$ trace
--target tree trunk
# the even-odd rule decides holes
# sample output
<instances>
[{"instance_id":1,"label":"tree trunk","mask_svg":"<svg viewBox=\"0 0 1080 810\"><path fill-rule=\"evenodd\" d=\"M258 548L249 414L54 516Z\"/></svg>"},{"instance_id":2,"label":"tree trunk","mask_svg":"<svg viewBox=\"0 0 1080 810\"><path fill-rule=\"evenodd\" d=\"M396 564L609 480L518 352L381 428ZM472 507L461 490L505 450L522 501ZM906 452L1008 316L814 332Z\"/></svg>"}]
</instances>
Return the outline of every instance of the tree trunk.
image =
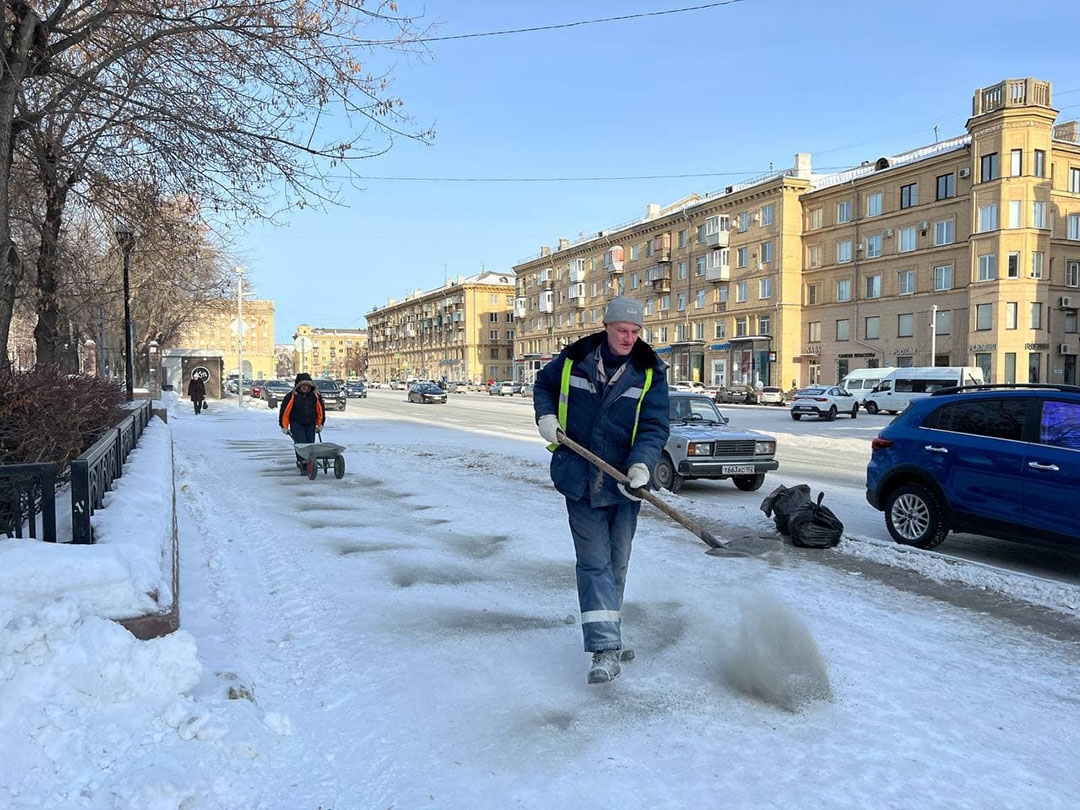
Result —
<instances>
[{"instance_id":1,"label":"tree trunk","mask_svg":"<svg viewBox=\"0 0 1080 810\"><path fill-rule=\"evenodd\" d=\"M51 145L45 147L38 163L45 200L44 218L40 230L40 244L37 259L37 307L38 319L34 330L38 365L54 365L60 362L58 345L65 342L60 334L62 323L60 303L57 294L57 269L60 258L59 242L63 219L63 213L69 186L60 177Z\"/></svg>"}]
</instances>

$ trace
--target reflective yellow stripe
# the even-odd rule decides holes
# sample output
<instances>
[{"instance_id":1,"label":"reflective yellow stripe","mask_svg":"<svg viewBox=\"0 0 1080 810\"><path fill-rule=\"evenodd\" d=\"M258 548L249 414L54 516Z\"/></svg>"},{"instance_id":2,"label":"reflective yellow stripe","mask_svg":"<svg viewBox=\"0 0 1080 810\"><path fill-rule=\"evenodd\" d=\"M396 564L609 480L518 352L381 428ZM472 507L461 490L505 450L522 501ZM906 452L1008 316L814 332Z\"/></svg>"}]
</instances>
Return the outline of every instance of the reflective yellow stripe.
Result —
<instances>
[{"instance_id":1,"label":"reflective yellow stripe","mask_svg":"<svg viewBox=\"0 0 1080 810\"><path fill-rule=\"evenodd\" d=\"M566 432L569 390L571 383L571 376L572 362L568 357L564 362L561 376L558 407L558 420L563 432ZM548 450L553 452L558 447L558 443L548 444Z\"/></svg>"},{"instance_id":2,"label":"reflective yellow stripe","mask_svg":"<svg viewBox=\"0 0 1080 810\"><path fill-rule=\"evenodd\" d=\"M644 398L651 385L653 377L653 368L647 368L645 376L645 382L642 388L641 394L636 407L635 416L635 420L631 440L631 447L636 438L641 406Z\"/></svg>"}]
</instances>

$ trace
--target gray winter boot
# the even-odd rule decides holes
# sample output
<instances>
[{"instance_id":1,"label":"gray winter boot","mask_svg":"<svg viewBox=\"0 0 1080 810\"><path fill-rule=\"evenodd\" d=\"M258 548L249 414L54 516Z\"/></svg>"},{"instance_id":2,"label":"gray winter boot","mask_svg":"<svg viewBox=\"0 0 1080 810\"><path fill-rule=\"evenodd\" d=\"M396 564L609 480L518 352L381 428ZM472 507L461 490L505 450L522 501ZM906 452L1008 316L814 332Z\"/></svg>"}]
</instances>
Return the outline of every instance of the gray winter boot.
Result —
<instances>
[{"instance_id":1,"label":"gray winter boot","mask_svg":"<svg viewBox=\"0 0 1080 810\"><path fill-rule=\"evenodd\" d=\"M610 682L618 677L621 673L620 660L620 651L616 649L594 652L591 667L588 674L588 684L594 684Z\"/></svg>"}]
</instances>

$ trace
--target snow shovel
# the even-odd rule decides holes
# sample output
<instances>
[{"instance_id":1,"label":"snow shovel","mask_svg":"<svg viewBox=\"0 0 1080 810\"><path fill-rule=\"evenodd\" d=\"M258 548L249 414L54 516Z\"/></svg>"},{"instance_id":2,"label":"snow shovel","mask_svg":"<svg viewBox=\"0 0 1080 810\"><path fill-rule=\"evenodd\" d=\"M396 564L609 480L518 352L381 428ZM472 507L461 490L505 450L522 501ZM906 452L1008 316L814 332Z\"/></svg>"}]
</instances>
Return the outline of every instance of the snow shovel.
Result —
<instances>
[{"instance_id":1,"label":"snow shovel","mask_svg":"<svg viewBox=\"0 0 1080 810\"><path fill-rule=\"evenodd\" d=\"M645 488L630 488L627 476L609 463L569 438L560 430L557 434L558 441L593 464L620 483L626 485L627 491L648 502L683 526L713 549L723 549L728 547L729 542L723 541L707 530L699 523L668 504Z\"/></svg>"}]
</instances>

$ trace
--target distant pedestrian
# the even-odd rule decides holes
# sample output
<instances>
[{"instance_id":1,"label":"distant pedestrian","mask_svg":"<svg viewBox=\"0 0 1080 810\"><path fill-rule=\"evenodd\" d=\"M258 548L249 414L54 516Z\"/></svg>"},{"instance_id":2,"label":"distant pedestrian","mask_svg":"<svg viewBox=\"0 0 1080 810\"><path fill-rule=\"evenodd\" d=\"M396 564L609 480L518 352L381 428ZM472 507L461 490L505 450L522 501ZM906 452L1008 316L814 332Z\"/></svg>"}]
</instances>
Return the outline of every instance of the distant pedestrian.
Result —
<instances>
[{"instance_id":1,"label":"distant pedestrian","mask_svg":"<svg viewBox=\"0 0 1080 810\"><path fill-rule=\"evenodd\" d=\"M189 382L187 393L193 404L195 414L198 416L205 407L206 387L201 375L193 373Z\"/></svg>"},{"instance_id":2,"label":"distant pedestrian","mask_svg":"<svg viewBox=\"0 0 1080 810\"><path fill-rule=\"evenodd\" d=\"M325 419L325 409L321 396L313 384L310 374L300 373L296 376L293 390L284 396L279 407L279 425L284 433L291 436L295 443L313 443L316 439L316 434L321 432ZM303 472L305 460L297 453L296 458L297 467Z\"/></svg>"},{"instance_id":3,"label":"distant pedestrian","mask_svg":"<svg viewBox=\"0 0 1080 810\"><path fill-rule=\"evenodd\" d=\"M591 684L609 682L620 675L620 661L633 658L633 651L623 645L620 622L624 588L641 499L557 440L562 433L626 474L630 488L648 487L652 469L659 460L669 433L669 397L665 374L667 367L639 336L643 322L642 303L624 296L611 300L604 315L604 331L589 335L570 345L536 375L532 396L539 433L552 445L551 476L556 489L564 495L576 557L576 575L585 651L593 654L587 681Z\"/></svg>"}]
</instances>

